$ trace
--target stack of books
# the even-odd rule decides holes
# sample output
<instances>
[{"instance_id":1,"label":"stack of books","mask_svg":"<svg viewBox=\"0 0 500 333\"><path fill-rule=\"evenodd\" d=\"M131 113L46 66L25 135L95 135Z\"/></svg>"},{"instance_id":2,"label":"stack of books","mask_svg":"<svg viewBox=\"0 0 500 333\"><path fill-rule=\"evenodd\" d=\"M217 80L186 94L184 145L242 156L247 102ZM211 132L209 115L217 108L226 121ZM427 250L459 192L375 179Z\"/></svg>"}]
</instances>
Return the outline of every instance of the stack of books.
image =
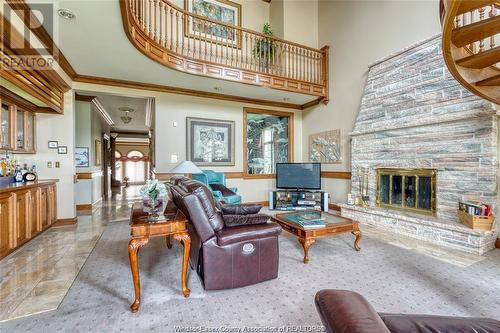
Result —
<instances>
[{"instance_id":1,"label":"stack of books","mask_svg":"<svg viewBox=\"0 0 500 333\"><path fill-rule=\"evenodd\" d=\"M476 216L491 216L492 212L492 208L491 204L485 204L478 202L474 202L468 201L470 202L459 202L459 210L468 213L469 215Z\"/></svg>"},{"instance_id":2,"label":"stack of books","mask_svg":"<svg viewBox=\"0 0 500 333\"><path fill-rule=\"evenodd\" d=\"M324 221L324 218L321 217L321 214L315 213L305 213L300 215L297 220L297 223L301 225L304 229L309 229L324 228L326 225Z\"/></svg>"}]
</instances>

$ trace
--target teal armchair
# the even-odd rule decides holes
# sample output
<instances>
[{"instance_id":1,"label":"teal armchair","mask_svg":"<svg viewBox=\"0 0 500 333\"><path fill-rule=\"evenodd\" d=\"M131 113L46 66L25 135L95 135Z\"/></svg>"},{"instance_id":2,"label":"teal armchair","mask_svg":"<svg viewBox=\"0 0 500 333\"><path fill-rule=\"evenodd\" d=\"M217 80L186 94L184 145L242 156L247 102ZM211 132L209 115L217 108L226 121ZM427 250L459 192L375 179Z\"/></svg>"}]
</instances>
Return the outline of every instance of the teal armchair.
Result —
<instances>
[{"instance_id":1,"label":"teal armchair","mask_svg":"<svg viewBox=\"0 0 500 333\"><path fill-rule=\"evenodd\" d=\"M203 170L203 173L196 174L192 174L192 178L202 183L208 187L212 192L216 200L226 204L241 204L241 196L237 194L237 188L230 188L226 187L226 183L225 176L223 172L216 172L212 170Z\"/></svg>"}]
</instances>

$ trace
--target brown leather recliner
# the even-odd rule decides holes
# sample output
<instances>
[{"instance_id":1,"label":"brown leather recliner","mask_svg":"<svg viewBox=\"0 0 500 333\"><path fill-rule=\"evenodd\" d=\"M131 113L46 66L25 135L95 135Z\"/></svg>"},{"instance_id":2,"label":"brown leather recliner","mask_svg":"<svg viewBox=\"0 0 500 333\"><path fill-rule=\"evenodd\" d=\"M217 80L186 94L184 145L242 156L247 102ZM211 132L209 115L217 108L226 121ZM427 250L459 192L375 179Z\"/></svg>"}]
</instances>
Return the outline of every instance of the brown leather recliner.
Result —
<instances>
[{"instance_id":1,"label":"brown leather recliner","mask_svg":"<svg viewBox=\"0 0 500 333\"><path fill-rule=\"evenodd\" d=\"M500 333L500 321L484 318L470 318L427 315L415 315L397 314L377 313L364 297L355 292L342 290L321 290L316 294L315 301L317 309L327 332L334 333L480 333Z\"/></svg>"},{"instance_id":2,"label":"brown leather recliner","mask_svg":"<svg viewBox=\"0 0 500 333\"><path fill-rule=\"evenodd\" d=\"M281 227L274 223L267 223L226 227L221 214L217 209L215 201L209 189L199 182L183 178L173 178L169 185L170 195L177 207L182 210L190 222L188 226L191 238L191 247L190 260L203 282L205 289L211 290L235 288L257 283L267 280L277 278L279 259L278 236L281 231Z\"/></svg>"}]
</instances>

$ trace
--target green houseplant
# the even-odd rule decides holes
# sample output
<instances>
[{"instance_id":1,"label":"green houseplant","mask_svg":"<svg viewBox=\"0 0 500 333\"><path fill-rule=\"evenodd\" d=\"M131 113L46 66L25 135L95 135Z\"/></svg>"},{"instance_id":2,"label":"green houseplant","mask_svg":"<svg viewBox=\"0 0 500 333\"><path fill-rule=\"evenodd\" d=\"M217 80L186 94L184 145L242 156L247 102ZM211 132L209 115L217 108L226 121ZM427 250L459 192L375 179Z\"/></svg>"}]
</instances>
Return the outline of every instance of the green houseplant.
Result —
<instances>
[{"instance_id":1,"label":"green houseplant","mask_svg":"<svg viewBox=\"0 0 500 333\"><path fill-rule=\"evenodd\" d=\"M272 38L267 38L275 36L269 23L265 23L262 32L266 37L262 37L257 39L253 48L252 52L254 59L258 62L259 68L268 72L270 64L272 64L275 56L276 50L276 46Z\"/></svg>"}]
</instances>

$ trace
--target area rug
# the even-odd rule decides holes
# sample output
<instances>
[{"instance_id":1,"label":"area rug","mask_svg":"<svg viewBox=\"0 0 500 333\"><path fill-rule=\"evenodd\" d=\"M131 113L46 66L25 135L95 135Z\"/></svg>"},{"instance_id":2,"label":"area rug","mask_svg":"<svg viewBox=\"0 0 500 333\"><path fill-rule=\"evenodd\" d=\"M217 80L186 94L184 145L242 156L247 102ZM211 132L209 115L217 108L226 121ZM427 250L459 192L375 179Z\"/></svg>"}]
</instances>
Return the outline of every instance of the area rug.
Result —
<instances>
[{"instance_id":1,"label":"area rug","mask_svg":"<svg viewBox=\"0 0 500 333\"><path fill-rule=\"evenodd\" d=\"M310 264L302 264L302 250L296 239L284 232L280 238L280 270L278 279L243 288L221 291L204 291L195 271L189 270L189 286L192 295L186 299L182 296L180 286L181 245L176 242L171 250L167 249L163 239L154 239L140 251L140 266L142 290L142 303L138 313L132 314L128 307L133 298L133 289L128 259L127 246L129 238L129 225L125 222L109 223L102 236L61 304L57 310L0 324L0 332L145 332L199 332L204 330L239 331L255 329L264 332L284 327L288 329L307 329L320 327L321 323L314 305L314 295L319 290L327 288L354 290L364 295L378 311L391 312L476 316L484 316L500 319L500 250L489 252L486 259L465 268L450 264L416 252L391 245L366 236L361 242L362 250L356 253L353 248L353 236L349 234L317 241L310 249Z\"/></svg>"}]
</instances>

